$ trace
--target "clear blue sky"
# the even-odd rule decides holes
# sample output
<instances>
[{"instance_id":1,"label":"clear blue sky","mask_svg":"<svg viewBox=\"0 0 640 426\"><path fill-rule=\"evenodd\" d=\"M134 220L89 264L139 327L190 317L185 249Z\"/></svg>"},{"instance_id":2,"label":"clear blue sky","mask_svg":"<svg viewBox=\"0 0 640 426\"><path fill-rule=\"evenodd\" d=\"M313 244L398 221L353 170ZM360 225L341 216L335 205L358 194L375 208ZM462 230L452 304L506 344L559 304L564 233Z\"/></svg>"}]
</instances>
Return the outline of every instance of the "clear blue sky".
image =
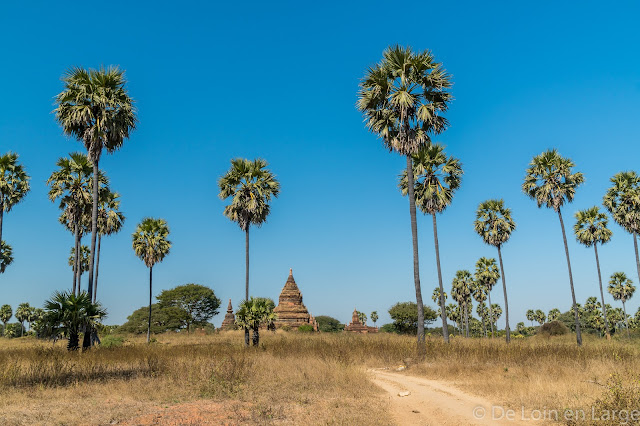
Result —
<instances>
[{"instance_id":1,"label":"clear blue sky","mask_svg":"<svg viewBox=\"0 0 640 426\"><path fill-rule=\"evenodd\" d=\"M574 211L600 203L610 176L623 169L639 169L640 101L639 10L637 2L623 1L605 5L601 2L414 2L399 10L384 2L65 2L3 2L0 8L2 102L0 106L0 152L17 151L32 178L32 190L25 201L4 217L4 239L13 245L15 262L0 278L0 303L40 305L54 290L70 288L71 273L67 260L73 237L57 223L58 207L47 200L46 182L58 158L83 147L64 137L52 114L54 96L63 88L59 78L69 66L120 65L127 73L129 93L137 102L140 124L120 152L104 156L101 164L121 197L127 221L121 234L104 239L98 296L110 312L108 323L122 323L128 314L147 303L148 271L132 252L130 234L144 216L165 217L171 228L172 254L154 270L155 292L191 281L212 287L225 305L230 297L236 305L244 293L244 237L238 227L224 218L215 183L234 157L264 157L282 182L281 196L274 202L268 224L251 234L251 294L277 298L291 266L311 313L349 320L354 307L367 313L378 310L381 323L390 321L386 310L396 301L414 300L408 202L396 189L396 177L406 163L366 130L355 106L358 83L368 66L378 61L384 48L395 43L431 50L454 77L451 128L437 139L464 164L464 181L450 208L438 218L443 272L447 289L457 269L472 269L478 257L497 255L474 234L472 224L477 203L488 198L503 197L519 226L504 250L513 328L529 308L568 310L571 300L558 216L528 200L519 188L530 158L552 146L573 159L586 178L573 203L563 210L569 228ZM604 280L614 271L625 271L637 285L632 237L613 224L614 240L600 251ZM578 301L598 293L593 251L579 246L569 234ZM430 218L421 215L418 220L423 293L427 303L437 282ZM634 314L640 303L640 293L629 303L628 312ZM503 304L501 288L495 288L492 301Z\"/></svg>"}]
</instances>

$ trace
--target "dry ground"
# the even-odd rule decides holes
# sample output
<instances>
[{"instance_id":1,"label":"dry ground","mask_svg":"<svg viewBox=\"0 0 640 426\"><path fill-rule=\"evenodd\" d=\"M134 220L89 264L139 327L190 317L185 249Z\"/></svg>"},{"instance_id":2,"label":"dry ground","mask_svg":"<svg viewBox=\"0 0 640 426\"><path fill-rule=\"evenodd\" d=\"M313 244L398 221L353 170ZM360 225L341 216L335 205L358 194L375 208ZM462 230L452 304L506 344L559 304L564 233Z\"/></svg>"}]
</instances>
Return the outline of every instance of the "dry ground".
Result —
<instances>
[{"instance_id":1,"label":"dry ground","mask_svg":"<svg viewBox=\"0 0 640 426\"><path fill-rule=\"evenodd\" d=\"M84 353L66 353L63 341L54 345L28 338L0 341L0 424L374 424L406 423L398 417L392 396L398 386L390 376L373 378L367 370L408 365L406 383L425 388L424 383L436 381L442 394L448 393L472 405L478 401L517 409L587 409L597 401L599 409L640 402L637 374L640 370L640 350L636 343L587 339L583 348L577 348L571 337L546 339L532 338L507 345L500 339L454 339L449 346L437 338L428 339L426 360L418 362L415 356L415 344L412 338L385 334L367 336L289 333L265 333L260 348L242 348L242 333L231 332L205 336L170 334L157 336L157 343L146 345L142 337L127 337L122 347L103 347ZM426 394L417 411L433 413L433 407L447 407ZM460 420L430 417L430 424L466 424Z\"/></svg>"}]
</instances>

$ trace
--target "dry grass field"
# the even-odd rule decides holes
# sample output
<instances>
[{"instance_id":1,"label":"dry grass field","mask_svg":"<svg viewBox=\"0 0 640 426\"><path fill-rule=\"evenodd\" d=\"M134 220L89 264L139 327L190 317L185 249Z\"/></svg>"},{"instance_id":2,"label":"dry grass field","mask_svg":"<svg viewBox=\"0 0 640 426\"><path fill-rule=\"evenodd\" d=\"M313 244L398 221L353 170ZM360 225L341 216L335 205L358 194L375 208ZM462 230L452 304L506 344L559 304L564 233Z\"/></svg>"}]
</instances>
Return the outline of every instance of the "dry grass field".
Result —
<instances>
[{"instance_id":1,"label":"dry grass field","mask_svg":"<svg viewBox=\"0 0 640 426\"><path fill-rule=\"evenodd\" d=\"M456 339L448 346L436 338L428 339L426 361L416 360L414 338L386 334L372 335L264 333L260 348L243 348L241 332L229 332L204 336L179 334L159 335L155 343L146 346L143 337L125 336L122 345L98 348L84 353L67 353L63 342L55 343L30 339L0 339L0 424L272 424L392 424L382 390L373 385L366 370L408 363L406 374L444 380L463 390L516 409L522 405L530 409L589 409L593 404L606 409L640 404L638 373L640 369L640 345L622 339L609 341L588 338L581 349L570 336L547 339L537 337L514 341L509 346L499 339Z\"/></svg>"}]
</instances>

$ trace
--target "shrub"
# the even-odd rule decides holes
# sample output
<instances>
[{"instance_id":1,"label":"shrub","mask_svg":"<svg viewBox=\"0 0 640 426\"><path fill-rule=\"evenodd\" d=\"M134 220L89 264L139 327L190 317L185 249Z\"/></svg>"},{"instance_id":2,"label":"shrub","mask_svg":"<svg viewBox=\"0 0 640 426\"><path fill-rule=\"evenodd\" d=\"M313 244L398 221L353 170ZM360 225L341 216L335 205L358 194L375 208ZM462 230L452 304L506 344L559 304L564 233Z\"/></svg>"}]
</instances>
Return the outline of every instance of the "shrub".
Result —
<instances>
[{"instance_id":1,"label":"shrub","mask_svg":"<svg viewBox=\"0 0 640 426\"><path fill-rule=\"evenodd\" d=\"M546 323L541 326L539 331L541 335L551 336L555 336L568 334L569 330L564 323L556 320Z\"/></svg>"},{"instance_id":2,"label":"shrub","mask_svg":"<svg viewBox=\"0 0 640 426\"><path fill-rule=\"evenodd\" d=\"M101 340L101 347L107 348L114 347L122 346L124 342L124 338L120 336L109 335L105 335Z\"/></svg>"},{"instance_id":3,"label":"shrub","mask_svg":"<svg viewBox=\"0 0 640 426\"><path fill-rule=\"evenodd\" d=\"M342 324L336 319L332 317L328 316L318 316L314 319L316 319L318 326L319 331L324 332L341 332L344 328L344 324Z\"/></svg>"},{"instance_id":4,"label":"shrub","mask_svg":"<svg viewBox=\"0 0 640 426\"><path fill-rule=\"evenodd\" d=\"M640 406L640 376L633 376L624 381L621 375L616 373L611 376L605 385L606 389L603 395L595 401L592 418L606 420L602 422L598 424L619 424L636 423L633 421L629 422L630 418L625 419L625 415L629 415ZM620 413L616 416L611 417L611 413Z\"/></svg>"},{"instance_id":5,"label":"shrub","mask_svg":"<svg viewBox=\"0 0 640 426\"><path fill-rule=\"evenodd\" d=\"M314 327L312 325L306 324L298 327L298 331L303 332L312 332L314 331Z\"/></svg>"},{"instance_id":6,"label":"shrub","mask_svg":"<svg viewBox=\"0 0 640 426\"><path fill-rule=\"evenodd\" d=\"M386 333L397 333L394 324L390 323L389 324L385 324L380 327L379 332Z\"/></svg>"}]
</instances>

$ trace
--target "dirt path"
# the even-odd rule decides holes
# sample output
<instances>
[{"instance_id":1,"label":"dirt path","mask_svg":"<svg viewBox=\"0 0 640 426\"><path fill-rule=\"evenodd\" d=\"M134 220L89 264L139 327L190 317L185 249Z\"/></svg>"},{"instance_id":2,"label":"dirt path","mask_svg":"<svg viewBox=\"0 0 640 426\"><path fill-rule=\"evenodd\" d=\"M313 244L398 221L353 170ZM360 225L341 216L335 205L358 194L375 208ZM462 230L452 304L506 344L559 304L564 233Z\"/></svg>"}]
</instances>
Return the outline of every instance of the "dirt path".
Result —
<instances>
[{"instance_id":1,"label":"dirt path","mask_svg":"<svg viewBox=\"0 0 640 426\"><path fill-rule=\"evenodd\" d=\"M444 382L392 372L388 370L370 370L373 382L388 393L384 396L389 399L393 417L397 424L404 425L496 425L521 425L529 423L521 420L522 414L516 411L513 420L507 420L505 415L500 408L494 408L491 401L463 392ZM408 393L405 397L399 395Z\"/></svg>"}]
</instances>

